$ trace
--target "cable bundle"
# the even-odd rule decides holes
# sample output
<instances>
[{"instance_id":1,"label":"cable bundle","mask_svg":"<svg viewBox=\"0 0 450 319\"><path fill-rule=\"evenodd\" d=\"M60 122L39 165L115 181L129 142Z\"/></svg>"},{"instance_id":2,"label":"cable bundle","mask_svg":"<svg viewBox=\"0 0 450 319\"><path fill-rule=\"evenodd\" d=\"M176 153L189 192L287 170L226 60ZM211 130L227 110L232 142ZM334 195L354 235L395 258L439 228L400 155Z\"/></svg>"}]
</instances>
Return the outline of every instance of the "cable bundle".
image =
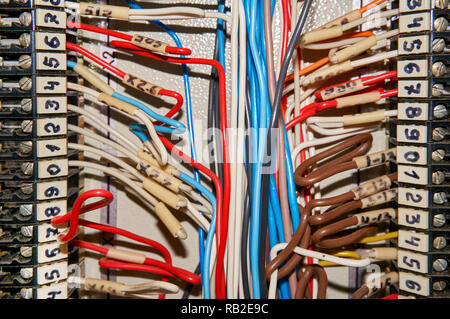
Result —
<instances>
[{"instance_id":1,"label":"cable bundle","mask_svg":"<svg viewBox=\"0 0 450 319\"><path fill-rule=\"evenodd\" d=\"M361 68L397 57L397 50L386 51L386 41L398 35L398 30L386 30L385 25L399 13L397 9L388 10L386 1L378 0L307 32L313 1L270 1L232 0L230 9L220 0L216 11L184 6L144 9L130 0L128 7L66 2L67 11L76 15L124 20L131 24L152 22L173 36L176 46L136 33L131 34L76 22L67 22L68 28L109 35L109 47L134 55L168 64L182 64L185 96L124 71L76 44L67 42L66 49L81 54L76 62L69 58L68 66L81 76L91 87L69 82L69 89L83 94L86 99L113 108L128 119L130 131L140 139L134 144L129 137L97 119L93 113L80 106L70 105L68 109L83 116L89 126L102 128L115 137L117 142L85 128L69 125L70 130L114 149L115 155L87 140L85 145L70 142L68 148L98 156L110 163L111 167L85 160L71 160L68 165L91 168L113 177L146 202L174 238L185 239L189 235L177 218L177 211L186 213L198 226L199 260L195 274L173 266L167 249L150 240L113 227L78 219L78 215L105 203L81 205L91 191L81 194L71 213L53 220L55 224L69 221L69 231L60 238L71 241L72 245L92 250L107 256L98 262L102 268L152 272L161 275L163 281L177 277L193 285L202 285L202 298L265 298L300 299L326 298L328 279L324 268L339 265L350 267L366 267L383 255L386 262L394 259L393 254L366 254L367 244L395 237L388 224L396 218L397 174L388 171L372 179L350 183L358 186L340 194L328 195L320 187L324 181L339 184L342 172L350 172L355 175L372 167L385 167L397 157L394 149L372 152L373 134L397 112L384 107L386 99L397 96L396 71L385 70L369 74ZM219 129L220 133L212 135L207 146L213 155L209 168L197 161L193 123L188 68L190 64L212 66L208 106L208 127ZM197 53L182 47L177 35L157 19L218 19L214 59L192 57ZM121 235L155 247L164 255L165 263L148 257L73 239L79 225ZM157 98L168 97L177 100L168 113L161 115L148 103L132 97L138 91ZM282 17L282 43L277 68L272 31L273 15L278 3ZM100 79L89 63L96 64L121 81L128 94L119 93ZM188 126L190 157L173 145L169 134L182 134ZM226 24L231 24L231 74L226 73L225 56ZM303 50L329 51L326 57L305 65L302 59ZM353 297L367 296L372 284L366 283ZM186 104L187 126L175 119ZM364 112L355 108L366 104L378 107L375 111ZM362 30L361 25L376 21L380 23L378 28ZM173 286L161 285L161 289L174 293ZM394 280L396 273L388 272ZM191 168L191 175L183 164Z\"/></svg>"}]
</instances>

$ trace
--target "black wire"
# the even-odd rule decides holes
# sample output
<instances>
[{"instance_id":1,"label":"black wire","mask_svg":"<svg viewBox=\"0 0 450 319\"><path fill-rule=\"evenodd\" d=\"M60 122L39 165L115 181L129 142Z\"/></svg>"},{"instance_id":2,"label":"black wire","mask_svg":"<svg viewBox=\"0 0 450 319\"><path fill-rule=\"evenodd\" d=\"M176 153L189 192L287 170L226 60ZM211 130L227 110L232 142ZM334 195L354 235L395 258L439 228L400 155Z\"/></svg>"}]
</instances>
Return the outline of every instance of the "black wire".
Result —
<instances>
[{"instance_id":1,"label":"black wire","mask_svg":"<svg viewBox=\"0 0 450 319\"><path fill-rule=\"evenodd\" d=\"M246 169L247 177L247 188L246 195L244 203L244 209L242 229L241 250L241 259L242 277L244 297L246 299L251 299L250 290L250 279L248 271L247 255L248 249L248 239L250 219L251 205L251 200L250 191L252 188L252 172L253 166L252 161L253 155L250 153L252 148L250 147L250 143L251 139L249 135L253 134L251 128L250 107L250 98L249 83L247 79L246 99L245 103L246 111L245 119L246 123L246 130L250 133L245 135L246 143L247 165Z\"/></svg>"},{"instance_id":2,"label":"black wire","mask_svg":"<svg viewBox=\"0 0 450 319\"><path fill-rule=\"evenodd\" d=\"M189 296L194 286L192 283L188 283L184 292L183 291L182 299L189 299ZM199 263L196 268L194 272L196 275L200 275L200 263Z\"/></svg>"},{"instance_id":3,"label":"black wire","mask_svg":"<svg viewBox=\"0 0 450 319\"><path fill-rule=\"evenodd\" d=\"M264 196L269 194L270 173L268 174L270 168L273 162L272 159L272 138L277 136L277 132L274 132L276 136L272 136L272 130L277 129L283 90L287 73L292 57L306 21L311 6L312 0L305 0L296 26L289 43L286 52L280 71L273 103L272 108L272 112L266 143L266 157L263 163L263 171L267 172L262 176L261 205L260 242L259 263L259 275L262 298L267 298L267 285L265 273L265 267L266 245L268 221L268 200Z\"/></svg>"},{"instance_id":4,"label":"black wire","mask_svg":"<svg viewBox=\"0 0 450 319\"><path fill-rule=\"evenodd\" d=\"M215 93L216 89L214 88L217 83L217 73L214 67L211 72L209 83L209 88L208 109L207 122L208 130L214 128L214 119L216 108L215 108L217 97ZM218 174L215 161L214 136L213 134L210 134L207 141L208 145L208 150L210 158L210 170ZM214 60L218 60L218 40L216 36L215 42L215 46L213 58Z\"/></svg>"}]
</instances>

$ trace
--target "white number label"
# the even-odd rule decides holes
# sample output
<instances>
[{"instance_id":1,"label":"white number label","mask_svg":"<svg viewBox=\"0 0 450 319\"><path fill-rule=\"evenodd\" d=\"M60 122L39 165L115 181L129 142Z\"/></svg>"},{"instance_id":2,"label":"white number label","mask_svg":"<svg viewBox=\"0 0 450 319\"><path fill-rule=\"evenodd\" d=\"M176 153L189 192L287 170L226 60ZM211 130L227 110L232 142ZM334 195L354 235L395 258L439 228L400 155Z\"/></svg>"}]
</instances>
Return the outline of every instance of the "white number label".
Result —
<instances>
[{"instance_id":1,"label":"white number label","mask_svg":"<svg viewBox=\"0 0 450 319\"><path fill-rule=\"evenodd\" d=\"M411 12L416 11L427 10L431 8L430 3L431 0L399 0L399 6L400 12Z\"/></svg>"},{"instance_id":2,"label":"white number label","mask_svg":"<svg viewBox=\"0 0 450 319\"><path fill-rule=\"evenodd\" d=\"M38 32L37 32L35 33L36 45L36 49L38 50L61 51L65 51L66 47L66 35L63 33Z\"/></svg>"},{"instance_id":3,"label":"white number label","mask_svg":"<svg viewBox=\"0 0 450 319\"><path fill-rule=\"evenodd\" d=\"M411 184L426 185L428 184L428 168L426 167L414 166L400 165L399 163L398 168L398 178L399 182L407 183Z\"/></svg>"},{"instance_id":4,"label":"white number label","mask_svg":"<svg viewBox=\"0 0 450 319\"><path fill-rule=\"evenodd\" d=\"M51 10L43 9L36 9L36 22L37 26L42 27L65 29L66 27L66 19L67 15L66 12L62 11Z\"/></svg>"},{"instance_id":5,"label":"white number label","mask_svg":"<svg viewBox=\"0 0 450 319\"><path fill-rule=\"evenodd\" d=\"M408 188L399 187L398 192L398 203L401 205L411 206L415 207L426 208L428 207L429 199L429 194L428 190L427 190Z\"/></svg>"},{"instance_id":6,"label":"white number label","mask_svg":"<svg viewBox=\"0 0 450 319\"><path fill-rule=\"evenodd\" d=\"M430 22L430 12L422 12L418 13L406 15L400 15L399 22L399 29L400 33L418 32L430 30L431 29Z\"/></svg>"},{"instance_id":7,"label":"white number label","mask_svg":"<svg viewBox=\"0 0 450 319\"><path fill-rule=\"evenodd\" d=\"M427 136L427 127L425 126L411 125L397 125L397 139L399 142L420 143L426 143L428 139Z\"/></svg>"},{"instance_id":8,"label":"white number label","mask_svg":"<svg viewBox=\"0 0 450 319\"><path fill-rule=\"evenodd\" d=\"M40 114L54 114L67 113L67 96L40 96L38 97L37 98L37 113Z\"/></svg>"},{"instance_id":9,"label":"white number label","mask_svg":"<svg viewBox=\"0 0 450 319\"><path fill-rule=\"evenodd\" d=\"M61 118L52 118L38 119L37 122L37 135L42 137L43 136L48 136L63 135L67 134L67 118L63 118L59 117Z\"/></svg>"},{"instance_id":10,"label":"white number label","mask_svg":"<svg viewBox=\"0 0 450 319\"><path fill-rule=\"evenodd\" d=\"M429 235L423 233L412 231L408 231L400 229L399 231L398 244L399 247L416 251L423 252L429 252Z\"/></svg>"},{"instance_id":11,"label":"white number label","mask_svg":"<svg viewBox=\"0 0 450 319\"><path fill-rule=\"evenodd\" d=\"M413 120L424 121L428 120L428 104L426 103L398 103L398 119L403 120Z\"/></svg>"},{"instance_id":12,"label":"white number label","mask_svg":"<svg viewBox=\"0 0 450 319\"><path fill-rule=\"evenodd\" d=\"M38 262L41 263L45 263L59 260L67 258L68 252L68 247L67 243L56 243L58 242L54 243L44 244L37 247L38 249Z\"/></svg>"},{"instance_id":13,"label":"white number label","mask_svg":"<svg viewBox=\"0 0 450 319\"><path fill-rule=\"evenodd\" d=\"M43 182L36 184L36 198L39 200L46 200L59 198L68 196L67 195L67 180L62 180L58 181L55 181Z\"/></svg>"},{"instance_id":14,"label":"white number label","mask_svg":"<svg viewBox=\"0 0 450 319\"><path fill-rule=\"evenodd\" d=\"M57 262L59 263L55 263L48 265L42 266L37 268L37 275L38 275L37 279L39 285L46 284L57 281L66 279L68 275L68 269L67 262Z\"/></svg>"},{"instance_id":15,"label":"white number label","mask_svg":"<svg viewBox=\"0 0 450 319\"><path fill-rule=\"evenodd\" d=\"M429 49L429 35L420 35L418 36L413 36L399 37L398 44L398 50L400 55L419 54L428 53Z\"/></svg>"},{"instance_id":16,"label":"white number label","mask_svg":"<svg viewBox=\"0 0 450 319\"><path fill-rule=\"evenodd\" d=\"M37 61L37 69L40 70L49 70L62 71L67 69L66 55L67 54L63 53L38 52L36 55Z\"/></svg>"},{"instance_id":17,"label":"white number label","mask_svg":"<svg viewBox=\"0 0 450 319\"><path fill-rule=\"evenodd\" d=\"M410 251L398 250L398 264L399 268L421 273L428 273L428 256L422 254L414 253Z\"/></svg>"},{"instance_id":18,"label":"white number label","mask_svg":"<svg viewBox=\"0 0 450 319\"><path fill-rule=\"evenodd\" d=\"M399 288L404 291L424 296L429 296L430 292L430 279L425 277L413 274L412 273L400 272L399 275Z\"/></svg>"},{"instance_id":19,"label":"white number label","mask_svg":"<svg viewBox=\"0 0 450 319\"><path fill-rule=\"evenodd\" d=\"M425 147L405 146L398 146L397 149L397 162L399 163L419 165L427 165L427 150Z\"/></svg>"},{"instance_id":20,"label":"white number label","mask_svg":"<svg viewBox=\"0 0 450 319\"><path fill-rule=\"evenodd\" d=\"M68 159L52 159L54 160L43 161L39 161L38 164L38 176L40 179L51 178L59 177L68 175Z\"/></svg>"},{"instance_id":21,"label":"white number label","mask_svg":"<svg viewBox=\"0 0 450 319\"><path fill-rule=\"evenodd\" d=\"M52 140L39 140L36 142L37 148L37 155L39 158L48 157L53 157L65 155L67 154L67 140L65 139L56 139Z\"/></svg>"},{"instance_id":22,"label":"white number label","mask_svg":"<svg viewBox=\"0 0 450 319\"><path fill-rule=\"evenodd\" d=\"M404 207L398 207L398 221L399 225L422 229L429 229L429 217L428 211L421 210Z\"/></svg>"},{"instance_id":23,"label":"white number label","mask_svg":"<svg viewBox=\"0 0 450 319\"><path fill-rule=\"evenodd\" d=\"M428 95L428 81L424 80L399 80L398 83L398 97L417 98L426 98Z\"/></svg>"},{"instance_id":24,"label":"white number label","mask_svg":"<svg viewBox=\"0 0 450 319\"><path fill-rule=\"evenodd\" d=\"M399 78L418 77L427 77L428 73L428 61L424 59L419 59L421 60L400 60L397 62L398 76Z\"/></svg>"},{"instance_id":25,"label":"white number label","mask_svg":"<svg viewBox=\"0 0 450 319\"><path fill-rule=\"evenodd\" d=\"M37 77L36 81L37 83L37 93L42 94L65 94L67 91L67 79L64 77Z\"/></svg>"},{"instance_id":26,"label":"white number label","mask_svg":"<svg viewBox=\"0 0 450 319\"><path fill-rule=\"evenodd\" d=\"M53 218L57 216L63 215L67 213L67 201L65 200L55 200L57 201L42 202L37 204L36 210L37 212L37 220L39 221L48 220Z\"/></svg>"},{"instance_id":27,"label":"white number label","mask_svg":"<svg viewBox=\"0 0 450 319\"><path fill-rule=\"evenodd\" d=\"M44 286L37 288L37 299L67 299L68 295L68 286L66 281L48 286Z\"/></svg>"},{"instance_id":28,"label":"white number label","mask_svg":"<svg viewBox=\"0 0 450 319\"><path fill-rule=\"evenodd\" d=\"M64 0L35 0L35 5L44 6L60 7L64 7Z\"/></svg>"}]
</instances>

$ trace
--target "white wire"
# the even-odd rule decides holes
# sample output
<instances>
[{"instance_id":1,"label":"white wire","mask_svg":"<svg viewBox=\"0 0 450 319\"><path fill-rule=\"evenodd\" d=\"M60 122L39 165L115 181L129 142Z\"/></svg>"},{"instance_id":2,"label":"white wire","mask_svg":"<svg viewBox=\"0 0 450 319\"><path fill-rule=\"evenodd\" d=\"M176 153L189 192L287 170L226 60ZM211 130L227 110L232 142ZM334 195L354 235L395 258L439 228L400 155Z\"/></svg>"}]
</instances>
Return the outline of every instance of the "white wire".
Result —
<instances>
[{"instance_id":1,"label":"white wire","mask_svg":"<svg viewBox=\"0 0 450 319\"><path fill-rule=\"evenodd\" d=\"M354 21L342 25L342 30L345 31L352 29L358 26L367 22L369 22L378 26L378 24L374 21L376 21L400 14L398 9L392 9L394 10L378 11ZM384 20L383 21L380 26L385 24L388 22ZM384 2L383 6L387 6L387 2Z\"/></svg>"},{"instance_id":2,"label":"white wire","mask_svg":"<svg viewBox=\"0 0 450 319\"><path fill-rule=\"evenodd\" d=\"M238 126L239 94L238 95L239 85L239 61L238 57L239 43L238 33L239 27L239 14L238 0L233 0L231 4L232 21L231 28L231 111L230 124L229 126L234 133L229 135L230 145L236 145L237 143ZM234 265L235 253L231 247L235 248L235 241L236 239L234 229L236 225L236 217L237 209L230 209L229 215L228 232L228 237L226 242L227 264L226 282L228 299L237 299L237 287L235 284L235 270ZM239 164L237 160L238 147L232 147L230 150L230 156L231 162L230 166L231 172L231 179L232 185L237 185L237 167ZM230 200L231 206L235 206L238 201L238 196L236 188L232 187L230 195Z\"/></svg>"},{"instance_id":3,"label":"white wire","mask_svg":"<svg viewBox=\"0 0 450 319\"><path fill-rule=\"evenodd\" d=\"M210 226L210 224L206 218L200 213L190 201L186 199L187 203L187 206L185 211L189 217L190 216L207 234Z\"/></svg>"},{"instance_id":4,"label":"white wire","mask_svg":"<svg viewBox=\"0 0 450 319\"><path fill-rule=\"evenodd\" d=\"M71 82L68 82L67 85L68 85L68 89L71 90L77 91L92 96L96 99L98 99L98 98L101 93L97 91L87 87Z\"/></svg>"},{"instance_id":5,"label":"white wire","mask_svg":"<svg viewBox=\"0 0 450 319\"><path fill-rule=\"evenodd\" d=\"M344 128L331 129L327 129L319 126L315 124L311 124L307 126L310 129L321 135L328 136L334 136L342 134L350 133L356 131L358 131L364 129L369 129L373 128L375 129L380 127L381 125L380 124L376 124L372 126Z\"/></svg>"},{"instance_id":6,"label":"white wire","mask_svg":"<svg viewBox=\"0 0 450 319\"><path fill-rule=\"evenodd\" d=\"M130 173L136 178L141 181L145 181L145 177L136 169L124 161L113 155L97 148L81 144L72 143L68 143L68 148L69 148L81 151L86 152L92 153L100 156L121 167Z\"/></svg>"},{"instance_id":7,"label":"white wire","mask_svg":"<svg viewBox=\"0 0 450 319\"><path fill-rule=\"evenodd\" d=\"M396 50L392 50L394 51L390 51L381 53L365 58L359 59L360 60L351 61L351 66L352 64L353 68L357 68L371 64L387 59L393 58L398 56L398 51Z\"/></svg>"},{"instance_id":8,"label":"white wire","mask_svg":"<svg viewBox=\"0 0 450 319\"><path fill-rule=\"evenodd\" d=\"M355 131L348 133L340 135L327 137L323 138L319 138L306 142L300 144L293 149L291 153L292 157L293 162L294 161L302 150L311 147L328 144L337 141L353 136L357 134L373 132L374 128L371 129L364 129L366 130Z\"/></svg>"},{"instance_id":9,"label":"white wire","mask_svg":"<svg viewBox=\"0 0 450 319\"><path fill-rule=\"evenodd\" d=\"M134 114L139 118L146 127L149 133L151 140L151 142L157 151L150 149L155 157L162 166L167 165L169 156L167 150L161 141L156 131L152 122L149 118L147 114L146 114L141 110L136 110Z\"/></svg>"},{"instance_id":10,"label":"white wire","mask_svg":"<svg viewBox=\"0 0 450 319\"><path fill-rule=\"evenodd\" d=\"M302 47L306 49L313 50L324 50L336 48L344 46L353 44L359 42L362 38L366 38L364 37L360 37L356 38L352 38L344 39L336 41L323 43L312 43L303 45Z\"/></svg>"},{"instance_id":11,"label":"white wire","mask_svg":"<svg viewBox=\"0 0 450 319\"><path fill-rule=\"evenodd\" d=\"M113 170L109 167L104 166L99 164L83 161L74 160L69 162L69 166L72 166L89 168L100 171L107 175L113 176L119 180L123 183L130 187L144 199L150 204L154 207L160 202L142 188L137 186L136 183L123 174L118 172L117 170Z\"/></svg>"},{"instance_id":12,"label":"white wire","mask_svg":"<svg viewBox=\"0 0 450 319\"><path fill-rule=\"evenodd\" d=\"M85 122L93 127L97 125L104 129L113 135L124 144L121 145L127 144L128 148L132 151L136 152L140 149L137 146L124 136L117 130L108 125L97 118L95 114L87 110L74 105L68 104L68 110L75 112L84 116Z\"/></svg>"},{"instance_id":13,"label":"white wire","mask_svg":"<svg viewBox=\"0 0 450 319\"><path fill-rule=\"evenodd\" d=\"M313 251L299 247L294 247L294 253L307 257L315 258L321 260L332 262L343 266L352 267L367 267L372 261L369 259L354 260L345 258L342 258L327 254L315 251ZM276 285L278 273L278 268L271 274L269 288L269 292L268 299L275 299L276 295ZM281 250L285 249L288 243L281 243L276 245L272 248L270 252L270 257L272 261Z\"/></svg>"},{"instance_id":14,"label":"white wire","mask_svg":"<svg viewBox=\"0 0 450 319\"><path fill-rule=\"evenodd\" d=\"M83 128L70 124L68 124L68 129L77 133L93 139L99 142L109 146L128 157L136 163L140 163L141 161L137 156L137 155L115 142L102 136L91 131L87 129ZM89 141L85 142L89 143Z\"/></svg>"}]
</instances>

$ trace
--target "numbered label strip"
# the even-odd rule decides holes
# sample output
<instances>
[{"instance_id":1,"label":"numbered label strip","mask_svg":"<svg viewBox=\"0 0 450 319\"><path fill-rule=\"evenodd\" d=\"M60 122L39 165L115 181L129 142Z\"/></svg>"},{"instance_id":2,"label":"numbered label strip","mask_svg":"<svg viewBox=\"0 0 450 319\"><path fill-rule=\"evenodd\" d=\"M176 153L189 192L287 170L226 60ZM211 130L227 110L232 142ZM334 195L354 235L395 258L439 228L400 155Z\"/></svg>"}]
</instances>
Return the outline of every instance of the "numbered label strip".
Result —
<instances>
[{"instance_id":1,"label":"numbered label strip","mask_svg":"<svg viewBox=\"0 0 450 319\"><path fill-rule=\"evenodd\" d=\"M406 272L399 272L399 288L404 291L423 296L430 296L431 282L430 278Z\"/></svg>"}]
</instances>

